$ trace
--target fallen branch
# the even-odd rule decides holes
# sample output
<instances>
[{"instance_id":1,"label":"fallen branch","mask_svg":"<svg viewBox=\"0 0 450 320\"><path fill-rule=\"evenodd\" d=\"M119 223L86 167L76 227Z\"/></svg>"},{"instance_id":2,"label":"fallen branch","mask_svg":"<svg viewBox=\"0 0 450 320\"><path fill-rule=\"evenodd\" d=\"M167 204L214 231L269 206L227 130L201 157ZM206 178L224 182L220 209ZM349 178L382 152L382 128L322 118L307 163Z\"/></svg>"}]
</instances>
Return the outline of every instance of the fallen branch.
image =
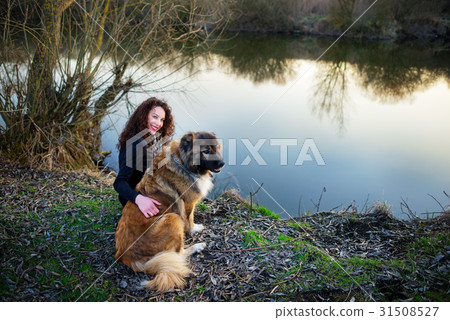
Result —
<instances>
[{"instance_id":1,"label":"fallen branch","mask_svg":"<svg viewBox=\"0 0 450 320\"><path fill-rule=\"evenodd\" d=\"M233 250L209 250L207 251L218 252L240 252L251 251L262 250L289 244L292 244L292 242L301 238L302 237L298 237L289 242L285 242L268 246L252 248L239 249Z\"/></svg>"}]
</instances>

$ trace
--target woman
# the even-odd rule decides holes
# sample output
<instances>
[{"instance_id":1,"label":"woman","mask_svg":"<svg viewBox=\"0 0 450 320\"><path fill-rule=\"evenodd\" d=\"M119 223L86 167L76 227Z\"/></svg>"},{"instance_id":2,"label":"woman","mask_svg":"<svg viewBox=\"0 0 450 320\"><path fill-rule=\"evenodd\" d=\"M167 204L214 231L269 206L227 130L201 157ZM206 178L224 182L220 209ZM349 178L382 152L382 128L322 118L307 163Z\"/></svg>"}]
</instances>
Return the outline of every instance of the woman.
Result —
<instances>
[{"instance_id":1,"label":"woman","mask_svg":"<svg viewBox=\"0 0 450 320\"><path fill-rule=\"evenodd\" d=\"M141 179L147 168L147 152L150 147L155 147L163 141L166 145L174 133L174 124L171 109L166 102L155 98L149 98L140 105L133 113L126 124L124 129L120 136L118 145L119 151L119 171L114 183L114 188L119 194L119 200L124 207L128 201L135 203L139 208L146 218L156 215L159 211L157 207L160 203L156 200L145 196L134 190L136 186ZM151 139L145 136L150 134Z\"/></svg>"}]
</instances>

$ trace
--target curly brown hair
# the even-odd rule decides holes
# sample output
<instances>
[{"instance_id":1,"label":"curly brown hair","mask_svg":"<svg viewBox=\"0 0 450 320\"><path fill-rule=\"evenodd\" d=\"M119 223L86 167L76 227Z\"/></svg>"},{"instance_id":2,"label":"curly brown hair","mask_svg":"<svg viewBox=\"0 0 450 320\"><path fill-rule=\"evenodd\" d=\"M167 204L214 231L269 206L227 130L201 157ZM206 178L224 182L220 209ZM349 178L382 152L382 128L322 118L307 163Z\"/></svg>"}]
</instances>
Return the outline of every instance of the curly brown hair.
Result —
<instances>
[{"instance_id":1,"label":"curly brown hair","mask_svg":"<svg viewBox=\"0 0 450 320\"><path fill-rule=\"evenodd\" d=\"M127 122L124 129L121 134L119 138L118 148L121 150L126 147L126 141L133 137L139 133L143 130L148 128L148 115L151 110L155 107L160 107L164 109L165 113L165 119L163 123L163 127L157 132L163 137L169 138L173 136L175 129L175 127L171 109L165 101L153 97L146 100L139 105L130 117Z\"/></svg>"}]
</instances>

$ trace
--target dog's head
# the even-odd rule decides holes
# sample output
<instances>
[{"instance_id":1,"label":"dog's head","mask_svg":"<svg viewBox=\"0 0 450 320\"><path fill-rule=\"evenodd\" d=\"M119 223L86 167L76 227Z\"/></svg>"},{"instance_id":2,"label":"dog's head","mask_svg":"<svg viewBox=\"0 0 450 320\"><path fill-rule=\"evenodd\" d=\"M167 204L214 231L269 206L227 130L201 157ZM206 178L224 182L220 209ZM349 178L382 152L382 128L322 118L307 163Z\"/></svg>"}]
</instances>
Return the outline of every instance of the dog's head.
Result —
<instances>
[{"instance_id":1,"label":"dog's head","mask_svg":"<svg viewBox=\"0 0 450 320\"><path fill-rule=\"evenodd\" d=\"M221 154L222 147L214 133L208 132L188 132L181 137L180 144L180 155L183 162L187 169L195 173L205 174L207 170L217 173L221 171L221 169L225 164L224 160Z\"/></svg>"}]
</instances>

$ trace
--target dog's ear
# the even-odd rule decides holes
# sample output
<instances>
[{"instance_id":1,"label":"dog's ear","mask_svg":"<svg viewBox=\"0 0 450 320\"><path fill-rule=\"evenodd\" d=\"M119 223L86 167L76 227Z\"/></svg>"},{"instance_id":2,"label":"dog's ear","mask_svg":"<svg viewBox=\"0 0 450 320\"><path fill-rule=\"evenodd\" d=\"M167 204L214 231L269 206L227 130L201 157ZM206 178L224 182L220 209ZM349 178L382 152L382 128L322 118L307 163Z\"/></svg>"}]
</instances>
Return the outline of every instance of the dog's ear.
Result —
<instances>
[{"instance_id":1,"label":"dog's ear","mask_svg":"<svg viewBox=\"0 0 450 320\"><path fill-rule=\"evenodd\" d=\"M185 152L189 152L193 147L194 133L192 132L188 132L182 136L180 143L180 148Z\"/></svg>"}]
</instances>

